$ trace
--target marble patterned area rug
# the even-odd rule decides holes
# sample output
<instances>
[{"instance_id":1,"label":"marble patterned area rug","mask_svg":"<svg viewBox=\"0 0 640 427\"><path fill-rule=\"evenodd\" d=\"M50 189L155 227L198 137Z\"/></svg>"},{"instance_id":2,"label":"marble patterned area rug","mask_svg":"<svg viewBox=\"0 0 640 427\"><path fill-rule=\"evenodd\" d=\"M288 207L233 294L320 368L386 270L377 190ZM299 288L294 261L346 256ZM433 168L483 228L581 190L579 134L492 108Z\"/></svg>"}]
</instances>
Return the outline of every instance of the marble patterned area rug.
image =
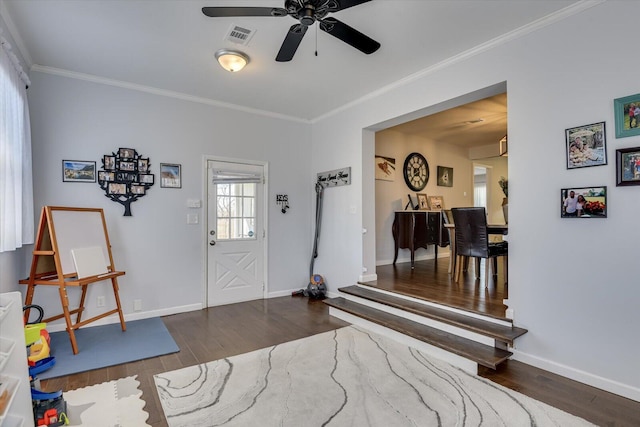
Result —
<instances>
[{"instance_id":1,"label":"marble patterned area rug","mask_svg":"<svg viewBox=\"0 0 640 427\"><path fill-rule=\"evenodd\" d=\"M165 415L169 426L368 426L554 426L573 427L594 425L584 420L477 376L471 375L459 369L392 340L353 326L344 328L225 359L155 375L154 379Z\"/></svg>"},{"instance_id":2,"label":"marble patterned area rug","mask_svg":"<svg viewBox=\"0 0 640 427\"><path fill-rule=\"evenodd\" d=\"M137 427L150 426L146 422L150 414L143 410L145 403L141 398L142 392L138 387L137 375L116 380L65 392L63 396L67 404L67 415L69 419L69 426L104 427Z\"/></svg>"}]
</instances>

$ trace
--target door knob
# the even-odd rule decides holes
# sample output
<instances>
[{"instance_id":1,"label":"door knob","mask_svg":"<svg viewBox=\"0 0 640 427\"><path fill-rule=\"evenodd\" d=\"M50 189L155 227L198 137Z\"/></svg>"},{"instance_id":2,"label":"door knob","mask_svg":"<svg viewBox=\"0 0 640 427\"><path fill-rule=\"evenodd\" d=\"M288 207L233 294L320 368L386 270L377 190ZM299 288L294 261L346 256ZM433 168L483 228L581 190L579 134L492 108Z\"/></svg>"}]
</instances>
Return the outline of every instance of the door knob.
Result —
<instances>
[{"instance_id":1,"label":"door knob","mask_svg":"<svg viewBox=\"0 0 640 427\"><path fill-rule=\"evenodd\" d=\"M216 242L213 240L211 240L209 244L211 245L209 246L215 246Z\"/></svg>"}]
</instances>

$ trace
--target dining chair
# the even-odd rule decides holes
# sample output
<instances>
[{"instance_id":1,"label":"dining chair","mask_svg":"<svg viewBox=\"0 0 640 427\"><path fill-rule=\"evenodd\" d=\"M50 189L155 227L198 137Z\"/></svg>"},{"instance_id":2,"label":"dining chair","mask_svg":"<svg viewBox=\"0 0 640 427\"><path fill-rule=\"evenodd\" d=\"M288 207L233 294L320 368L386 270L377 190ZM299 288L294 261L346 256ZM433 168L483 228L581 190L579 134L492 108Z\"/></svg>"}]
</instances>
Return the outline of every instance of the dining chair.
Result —
<instances>
[{"instance_id":1,"label":"dining chair","mask_svg":"<svg viewBox=\"0 0 640 427\"><path fill-rule=\"evenodd\" d=\"M455 232L452 228L445 227L448 234L450 246L450 255L448 271L451 275L455 273L456 260L455 249ZM442 220L444 225L450 224L454 224L452 214L450 209L445 209L447 210L443 210Z\"/></svg>"},{"instance_id":2,"label":"dining chair","mask_svg":"<svg viewBox=\"0 0 640 427\"><path fill-rule=\"evenodd\" d=\"M505 282L506 280L506 270L508 251L508 242L504 241L500 242L490 242L488 237L486 212L484 207L466 207L464 208L453 208L451 209L455 227L455 248L456 256L454 281L458 282L462 268L464 257L473 257L477 259L476 266L476 278L479 279L479 261L485 258L485 287L488 287L489 271L491 264L493 264L493 275L497 276L496 263L489 263L489 260L495 260L500 256L505 256Z\"/></svg>"}]
</instances>

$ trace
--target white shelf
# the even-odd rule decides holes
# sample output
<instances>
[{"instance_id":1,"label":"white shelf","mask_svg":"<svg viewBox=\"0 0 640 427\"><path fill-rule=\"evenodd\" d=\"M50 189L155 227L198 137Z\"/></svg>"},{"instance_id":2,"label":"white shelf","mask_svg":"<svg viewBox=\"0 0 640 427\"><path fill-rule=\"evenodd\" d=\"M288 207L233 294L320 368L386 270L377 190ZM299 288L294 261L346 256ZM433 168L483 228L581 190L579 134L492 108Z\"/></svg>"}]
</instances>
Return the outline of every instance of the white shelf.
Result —
<instances>
[{"instance_id":1,"label":"white shelf","mask_svg":"<svg viewBox=\"0 0 640 427\"><path fill-rule=\"evenodd\" d=\"M21 296L20 292L0 293L0 319L2 323L0 330L0 374L0 381L3 385L0 389L0 394L8 390L0 410L0 427L34 427L34 420L32 415L32 410L26 350L22 312Z\"/></svg>"}]
</instances>

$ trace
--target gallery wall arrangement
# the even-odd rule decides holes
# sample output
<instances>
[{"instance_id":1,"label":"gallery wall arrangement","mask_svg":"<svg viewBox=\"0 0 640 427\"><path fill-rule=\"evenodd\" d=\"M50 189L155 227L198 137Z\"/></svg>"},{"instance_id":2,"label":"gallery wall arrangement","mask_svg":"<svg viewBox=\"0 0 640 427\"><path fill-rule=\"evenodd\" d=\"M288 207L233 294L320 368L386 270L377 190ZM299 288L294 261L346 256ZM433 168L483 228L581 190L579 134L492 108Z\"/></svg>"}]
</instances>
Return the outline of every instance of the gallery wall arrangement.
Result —
<instances>
[{"instance_id":1,"label":"gallery wall arrangement","mask_svg":"<svg viewBox=\"0 0 640 427\"><path fill-rule=\"evenodd\" d=\"M606 130L605 121L566 129L565 134L567 169L574 169L586 167L607 165ZM606 218L608 213L607 186L585 186L581 187L561 188L560 193L560 214L562 218ZM617 139L640 135L640 94L636 94L614 99L615 135ZM640 185L640 147L616 148L616 186L633 186Z\"/></svg>"}]
</instances>

